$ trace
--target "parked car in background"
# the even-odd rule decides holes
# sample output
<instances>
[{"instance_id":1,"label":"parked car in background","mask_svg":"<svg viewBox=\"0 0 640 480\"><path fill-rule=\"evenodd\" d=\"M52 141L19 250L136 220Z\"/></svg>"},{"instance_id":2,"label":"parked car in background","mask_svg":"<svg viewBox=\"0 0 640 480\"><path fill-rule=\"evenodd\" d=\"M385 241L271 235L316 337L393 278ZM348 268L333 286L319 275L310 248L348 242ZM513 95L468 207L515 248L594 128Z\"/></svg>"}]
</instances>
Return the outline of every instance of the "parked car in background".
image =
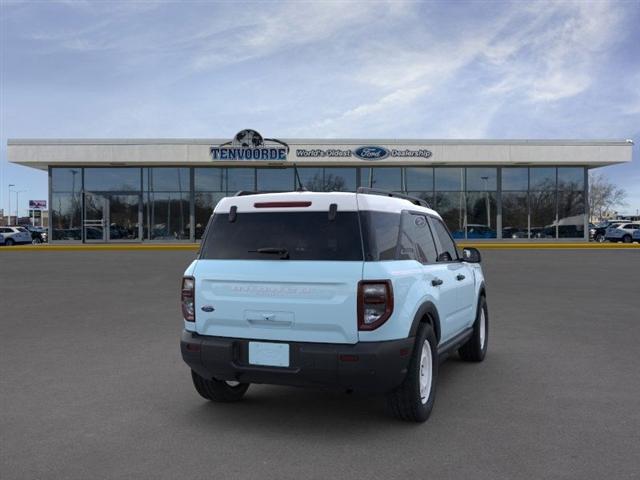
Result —
<instances>
[{"instance_id":1,"label":"parked car in background","mask_svg":"<svg viewBox=\"0 0 640 480\"><path fill-rule=\"evenodd\" d=\"M505 239L509 238L513 239L524 238L528 238L528 234L525 226L525 229L521 229L516 227L504 227L502 230L502 238Z\"/></svg>"},{"instance_id":2,"label":"parked car in background","mask_svg":"<svg viewBox=\"0 0 640 480\"><path fill-rule=\"evenodd\" d=\"M4 237L2 233L0 233L0 245L4 245L5 242Z\"/></svg>"},{"instance_id":3,"label":"parked car in background","mask_svg":"<svg viewBox=\"0 0 640 480\"><path fill-rule=\"evenodd\" d=\"M466 228L466 239L487 239L496 238L496 231L485 225L475 224L468 224ZM453 231L452 235L454 239L465 239L465 229L458 229L460 230Z\"/></svg>"},{"instance_id":4,"label":"parked car in background","mask_svg":"<svg viewBox=\"0 0 640 480\"><path fill-rule=\"evenodd\" d=\"M21 244L29 244L32 242L31 235L25 228L17 226L8 226L4 227L0 227L0 233L4 238L4 245L9 246Z\"/></svg>"},{"instance_id":5,"label":"parked car in background","mask_svg":"<svg viewBox=\"0 0 640 480\"><path fill-rule=\"evenodd\" d=\"M21 227L26 229L31 235L32 241L33 244L37 244L46 243L48 240L48 233L46 228L29 225L22 225Z\"/></svg>"},{"instance_id":6,"label":"parked car in background","mask_svg":"<svg viewBox=\"0 0 640 480\"><path fill-rule=\"evenodd\" d=\"M625 223L619 225L610 227L606 229L605 239L608 241L615 241L613 242L621 241L625 243L631 243L634 232L640 229L640 223Z\"/></svg>"},{"instance_id":7,"label":"parked car in background","mask_svg":"<svg viewBox=\"0 0 640 480\"><path fill-rule=\"evenodd\" d=\"M605 241L606 233L607 228L616 226L625 223L629 222L625 220L609 220L595 225L593 228L590 228L590 239L595 241L601 243Z\"/></svg>"},{"instance_id":8,"label":"parked car in background","mask_svg":"<svg viewBox=\"0 0 640 480\"><path fill-rule=\"evenodd\" d=\"M640 243L640 229L638 229L634 231L632 235L632 241Z\"/></svg>"}]
</instances>

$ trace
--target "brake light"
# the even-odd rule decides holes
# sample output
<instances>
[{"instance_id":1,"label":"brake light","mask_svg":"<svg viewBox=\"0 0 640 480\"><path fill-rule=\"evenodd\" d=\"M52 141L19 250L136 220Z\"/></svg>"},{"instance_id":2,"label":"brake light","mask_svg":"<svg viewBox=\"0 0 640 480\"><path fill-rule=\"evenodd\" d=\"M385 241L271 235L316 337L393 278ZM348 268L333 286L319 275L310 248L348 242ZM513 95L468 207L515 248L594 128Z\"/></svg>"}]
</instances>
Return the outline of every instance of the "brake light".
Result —
<instances>
[{"instance_id":1,"label":"brake light","mask_svg":"<svg viewBox=\"0 0 640 480\"><path fill-rule=\"evenodd\" d=\"M273 202L258 202L254 203L254 208L287 208L304 207L308 207L312 205L312 201L287 201L279 202L275 201Z\"/></svg>"},{"instance_id":2,"label":"brake light","mask_svg":"<svg viewBox=\"0 0 640 480\"><path fill-rule=\"evenodd\" d=\"M358 329L367 331L376 329L389 319L393 311L393 294L392 285L390 280L373 280L371 281L360 281L358 285Z\"/></svg>"},{"instance_id":3,"label":"brake light","mask_svg":"<svg viewBox=\"0 0 640 480\"><path fill-rule=\"evenodd\" d=\"M195 279L192 277L183 277L181 291L181 307L184 320L187 321L195 322Z\"/></svg>"}]
</instances>

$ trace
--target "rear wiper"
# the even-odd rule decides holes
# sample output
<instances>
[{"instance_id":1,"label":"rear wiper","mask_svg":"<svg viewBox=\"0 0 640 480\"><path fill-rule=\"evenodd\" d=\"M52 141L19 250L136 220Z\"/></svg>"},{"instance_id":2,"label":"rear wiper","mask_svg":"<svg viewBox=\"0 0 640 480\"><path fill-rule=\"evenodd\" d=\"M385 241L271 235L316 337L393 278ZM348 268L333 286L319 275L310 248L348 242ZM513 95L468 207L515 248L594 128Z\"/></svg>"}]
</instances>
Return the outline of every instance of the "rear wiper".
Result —
<instances>
[{"instance_id":1,"label":"rear wiper","mask_svg":"<svg viewBox=\"0 0 640 480\"><path fill-rule=\"evenodd\" d=\"M264 248L260 248L256 250L249 250L248 252L252 253L271 254L279 254L281 259L288 259L290 258L288 250L284 248L274 247L266 247Z\"/></svg>"}]
</instances>

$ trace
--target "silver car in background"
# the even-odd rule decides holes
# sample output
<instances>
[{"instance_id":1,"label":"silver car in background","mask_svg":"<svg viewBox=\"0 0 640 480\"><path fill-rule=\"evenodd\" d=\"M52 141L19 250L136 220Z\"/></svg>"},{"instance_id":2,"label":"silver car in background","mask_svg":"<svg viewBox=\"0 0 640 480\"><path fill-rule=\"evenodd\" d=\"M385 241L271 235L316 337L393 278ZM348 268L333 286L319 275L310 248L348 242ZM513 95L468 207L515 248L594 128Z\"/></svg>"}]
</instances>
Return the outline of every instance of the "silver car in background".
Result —
<instances>
[{"instance_id":1,"label":"silver car in background","mask_svg":"<svg viewBox=\"0 0 640 480\"><path fill-rule=\"evenodd\" d=\"M9 226L4 227L0 227L0 235L2 235L4 239L4 245L9 246L21 244L28 244L32 243L32 239L31 235L25 228L21 227Z\"/></svg>"}]
</instances>

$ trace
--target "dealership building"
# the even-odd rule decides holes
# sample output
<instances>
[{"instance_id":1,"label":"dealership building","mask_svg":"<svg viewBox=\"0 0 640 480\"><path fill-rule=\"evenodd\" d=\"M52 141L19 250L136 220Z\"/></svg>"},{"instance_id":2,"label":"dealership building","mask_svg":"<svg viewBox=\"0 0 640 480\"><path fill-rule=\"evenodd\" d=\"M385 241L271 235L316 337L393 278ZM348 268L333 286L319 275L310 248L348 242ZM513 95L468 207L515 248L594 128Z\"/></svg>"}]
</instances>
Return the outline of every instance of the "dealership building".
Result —
<instances>
[{"instance_id":1,"label":"dealership building","mask_svg":"<svg viewBox=\"0 0 640 480\"><path fill-rule=\"evenodd\" d=\"M8 141L8 161L49 172L49 235L53 242L194 242L199 240L215 205L223 197L242 191L277 192L303 189L317 191L356 191L360 186L403 193L424 199L442 215L454 236L460 239L518 241L529 239L540 241L588 240L588 169L631 161L633 141L627 140L422 140L390 139L269 139L252 130L244 130L231 139L13 139Z\"/></svg>"}]
</instances>

